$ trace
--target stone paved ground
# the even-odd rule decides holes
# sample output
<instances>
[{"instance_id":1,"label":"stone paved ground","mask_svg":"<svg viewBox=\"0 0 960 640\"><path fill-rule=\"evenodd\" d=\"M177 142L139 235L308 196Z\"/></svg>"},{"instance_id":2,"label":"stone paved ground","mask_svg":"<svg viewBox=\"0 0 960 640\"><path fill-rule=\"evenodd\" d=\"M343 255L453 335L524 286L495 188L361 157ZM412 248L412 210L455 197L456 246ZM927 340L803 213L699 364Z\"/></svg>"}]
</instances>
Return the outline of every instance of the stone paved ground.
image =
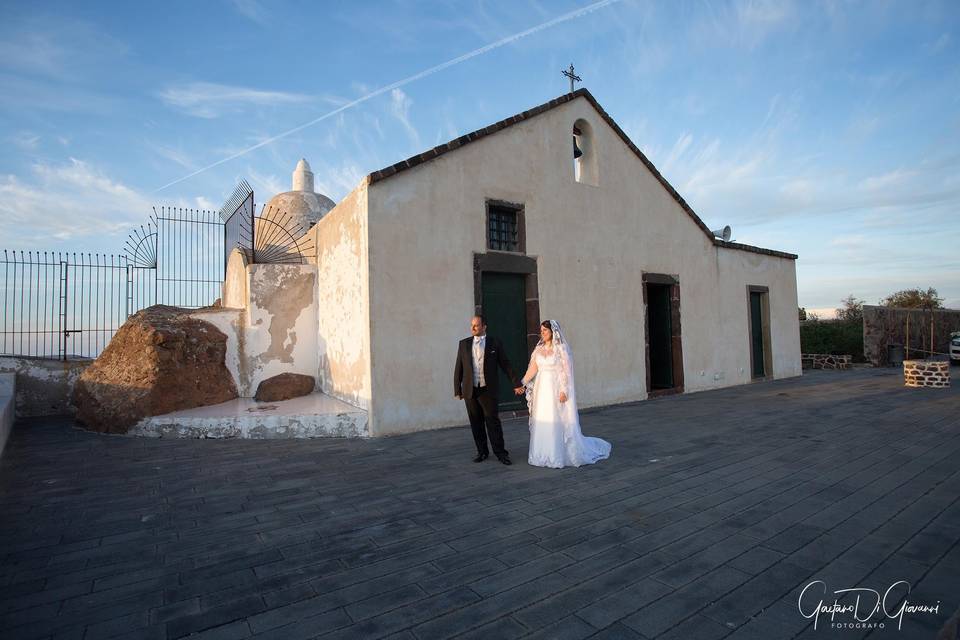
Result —
<instances>
[{"instance_id":1,"label":"stone paved ground","mask_svg":"<svg viewBox=\"0 0 960 640\"><path fill-rule=\"evenodd\" d=\"M460 428L368 441L212 441L146 440L85 433L63 419L19 422L0 465L0 638L181 638L381 638L596 638L757 639L843 637L932 638L960 603L960 390L907 390L891 370L815 372L800 378L613 407L583 414L584 431L613 441L612 459L582 469L546 470L525 465L526 424L515 420L505 430L516 463L509 468L492 461L473 465L469 432ZM902 631L888 618L884 629L831 630L829 616L821 617L816 632L796 608L801 587L820 578L829 590L867 586L881 591L900 579L912 583L911 601L940 605L939 615L905 615ZM824 589L805 602L812 609Z\"/></svg>"}]
</instances>

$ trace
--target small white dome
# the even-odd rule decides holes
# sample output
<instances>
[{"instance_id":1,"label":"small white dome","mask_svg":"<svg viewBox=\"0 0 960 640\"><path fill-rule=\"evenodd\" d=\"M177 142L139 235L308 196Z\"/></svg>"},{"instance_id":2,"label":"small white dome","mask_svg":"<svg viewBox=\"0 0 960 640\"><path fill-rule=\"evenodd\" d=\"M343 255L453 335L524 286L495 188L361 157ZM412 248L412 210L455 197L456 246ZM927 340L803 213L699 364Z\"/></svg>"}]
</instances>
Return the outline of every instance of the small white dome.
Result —
<instances>
[{"instance_id":1,"label":"small white dome","mask_svg":"<svg viewBox=\"0 0 960 640\"><path fill-rule=\"evenodd\" d=\"M264 208L262 216L276 222L297 238L304 234L336 205L328 196L314 192L314 176L307 161L301 157L292 175L292 190L275 195L269 200Z\"/></svg>"}]
</instances>

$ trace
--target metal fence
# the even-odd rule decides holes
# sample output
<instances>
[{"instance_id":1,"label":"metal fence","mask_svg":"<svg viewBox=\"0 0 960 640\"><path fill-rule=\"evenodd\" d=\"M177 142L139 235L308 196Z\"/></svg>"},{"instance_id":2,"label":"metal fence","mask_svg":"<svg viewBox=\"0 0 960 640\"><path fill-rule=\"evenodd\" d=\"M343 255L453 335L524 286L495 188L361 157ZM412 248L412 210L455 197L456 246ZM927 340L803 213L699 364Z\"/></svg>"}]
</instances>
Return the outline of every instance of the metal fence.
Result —
<instances>
[{"instance_id":1,"label":"metal fence","mask_svg":"<svg viewBox=\"0 0 960 640\"><path fill-rule=\"evenodd\" d=\"M224 224L224 261L228 259L231 251L236 247L244 252L250 264L303 264L316 254L312 236L306 235L307 229L286 212L265 204L257 217L254 192L246 181L241 181L219 212Z\"/></svg>"},{"instance_id":2,"label":"metal fence","mask_svg":"<svg viewBox=\"0 0 960 640\"><path fill-rule=\"evenodd\" d=\"M225 248L224 243L224 225L216 212L167 208L155 211L154 222L157 227L156 290L155 303L190 308L198 308L212 304L220 296L224 273Z\"/></svg>"},{"instance_id":3,"label":"metal fence","mask_svg":"<svg viewBox=\"0 0 960 640\"><path fill-rule=\"evenodd\" d=\"M151 296L149 281L153 270L140 268L131 264L126 256L82 253L19 251L4 251L0 265L2 284L2 307L0 311L0 353L24 356L66 359L70 357L94 357L100 353L129 314L148 305L147 301Z\"/></svg>"},{"instance_id":4,"label":"metal fence","mask_svg":"<svg viewBox=\"0 0 960 640\"><path fill-rule=\"evenodd\" d=\"M143 225L134 230L126 241L123 254L115 255L72 252L4 251L0 257L0 354L47 358L96 358L126 319L137 311L155 304L194 308L210 305L221 295L223 257L223 224L216 213L174 208L161 208Z\"/></svg>"},{"instance_id":5,"label":"metal fence","mask_svg":"<svg viewBox=\"0 0 960 640\"><path fill-rule=\"evenodd\" d=\"M195 309L212 304L220 295L228 256L235 246L244 251L251 263L305 263L315 252L311 238L286 213L269 209L256 217L253 189L243 180L218 213L163 206L130 234L120 255L71 252L3 251L0 261L0 355L69 359L75 357L96 358L129 316L155 303Z\"/></svg>"},{"instance_id":6,"label":"metal fence","mask_svg":"<svg viewBox=\"0 0 960 640\"><path fill-rule=\"evenodd\" d=\"M219 213L224 225L223 243L224 247L224 273L226 269L226 261L234 248L238 248L246 254L249 261L254 263L255 233L255 209L254 192L246 181L242 180L221 208Z\"/></svg>"}]
</instances>

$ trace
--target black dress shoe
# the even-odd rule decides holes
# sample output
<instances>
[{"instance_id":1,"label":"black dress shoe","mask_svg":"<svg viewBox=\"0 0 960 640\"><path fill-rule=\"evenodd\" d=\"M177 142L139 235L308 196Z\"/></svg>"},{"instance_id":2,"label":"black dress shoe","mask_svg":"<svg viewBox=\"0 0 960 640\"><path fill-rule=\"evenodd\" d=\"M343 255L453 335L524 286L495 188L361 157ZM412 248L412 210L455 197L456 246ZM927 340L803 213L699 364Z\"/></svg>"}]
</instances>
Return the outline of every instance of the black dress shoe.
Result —
<instances>
[{"instance_id":1,"label":"black dress shoe","mask_svg":"<svg viewBox=\"0 0 960 640\"><path fill-rule=\"evenodd\" d=\"M485 460L489 457L489 453L479 453L474 459L473 457L473 462L477 463L481 462Z\"/></svg>"},{"instance_id":2,"label":"black dress shoe","mask_svg":"<svg viewBox=\"0 0 960 640\"><path fill-rule=\"evenodd\" d=\"M508 456L504 455L505 456L498 457L499 460L502 464L510 466L512 463Z\"/></svg>"}]
</instances>

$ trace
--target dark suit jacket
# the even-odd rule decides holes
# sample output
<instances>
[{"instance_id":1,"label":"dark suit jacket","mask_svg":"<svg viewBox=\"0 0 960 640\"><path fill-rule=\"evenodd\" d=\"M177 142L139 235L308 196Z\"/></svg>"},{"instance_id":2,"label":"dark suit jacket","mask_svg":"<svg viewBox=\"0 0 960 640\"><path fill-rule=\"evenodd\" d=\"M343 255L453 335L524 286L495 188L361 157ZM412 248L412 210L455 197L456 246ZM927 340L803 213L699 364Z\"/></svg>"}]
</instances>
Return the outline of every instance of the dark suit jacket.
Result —
<instances>
[{"instance_id":1,"label":"dark suit jacket","mask_svg":"<svg viewBox=\"0 0 960 640\"><path fill-rule=\"evenodd\" d=\"M483 372L487 390L497 399L499 393L498 374L497 365L507 374L508 378L514 386L520 386L503 349L502 343L498 339L486 335ZM454 372L454 379L455 395L472 399L475 383L473 376L473 335L459 342L458 352Z\"/></svg>"}]
</instances>

